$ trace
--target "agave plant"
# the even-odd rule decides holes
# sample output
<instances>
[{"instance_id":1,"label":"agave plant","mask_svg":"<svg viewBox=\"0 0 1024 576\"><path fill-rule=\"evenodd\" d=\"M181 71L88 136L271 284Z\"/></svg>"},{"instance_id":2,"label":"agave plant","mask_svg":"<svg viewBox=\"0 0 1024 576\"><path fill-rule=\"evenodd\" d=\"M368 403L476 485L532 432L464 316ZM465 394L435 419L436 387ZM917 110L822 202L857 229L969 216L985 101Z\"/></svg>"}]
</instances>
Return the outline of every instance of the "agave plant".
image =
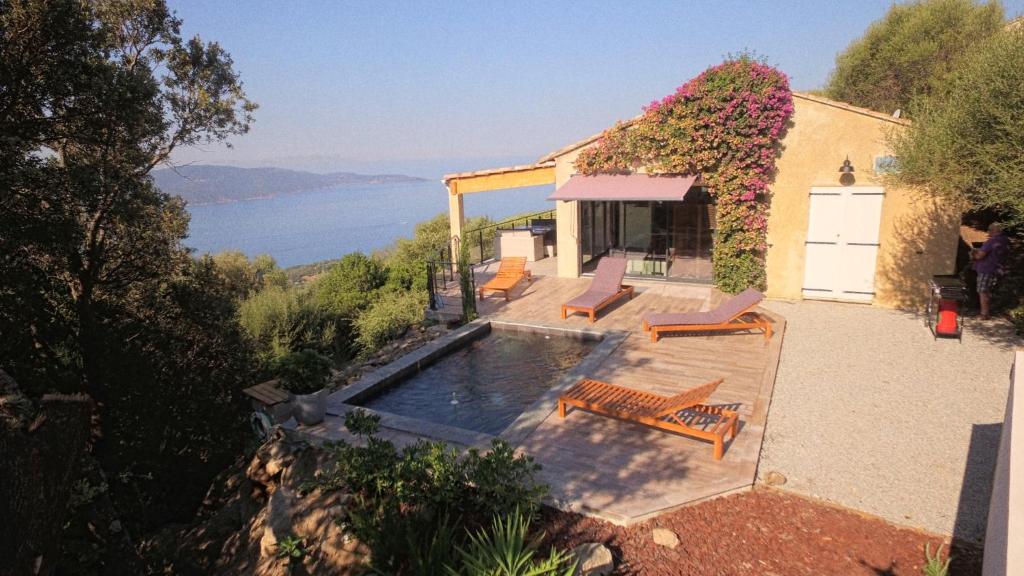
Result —
<instances>
[{"instance_id":1,"label":"agave plant","mask_svg":"<svg viewBox=\"0 0 1024 576\"><path fill-rule=\"evenodd\" d=\"M514 513L504 517L496 516L489 531L483 529L469 536L467 547L458 549L462 562L461 570L448 567L449 576L573 576L577 563L565 553L553 549L547 558L535 558L544 533L528 539L530 520L517 509Z\"/></svg>"}]
</instances>

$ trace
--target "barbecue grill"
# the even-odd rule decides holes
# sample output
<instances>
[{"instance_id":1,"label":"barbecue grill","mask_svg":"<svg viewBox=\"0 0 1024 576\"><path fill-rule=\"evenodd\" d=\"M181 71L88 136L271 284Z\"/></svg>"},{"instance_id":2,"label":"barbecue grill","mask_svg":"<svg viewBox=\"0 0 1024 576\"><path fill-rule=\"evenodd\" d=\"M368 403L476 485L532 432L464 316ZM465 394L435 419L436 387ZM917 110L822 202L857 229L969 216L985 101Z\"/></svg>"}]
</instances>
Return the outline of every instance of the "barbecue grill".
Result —
<instances>
[{"instance_id":1,"label":"barbecue grill","mask_svg":"<svg viewBox=\"0 0 1024 576\"><path fill-rule=\"evenodd\" d=\"M962 310L968 299L967 285L956 275L940 275L931 277L928 283L929 298L926 313L926 322L934 338L942 337L962 339L963 323Z\"/></svg>"}]
</instances>

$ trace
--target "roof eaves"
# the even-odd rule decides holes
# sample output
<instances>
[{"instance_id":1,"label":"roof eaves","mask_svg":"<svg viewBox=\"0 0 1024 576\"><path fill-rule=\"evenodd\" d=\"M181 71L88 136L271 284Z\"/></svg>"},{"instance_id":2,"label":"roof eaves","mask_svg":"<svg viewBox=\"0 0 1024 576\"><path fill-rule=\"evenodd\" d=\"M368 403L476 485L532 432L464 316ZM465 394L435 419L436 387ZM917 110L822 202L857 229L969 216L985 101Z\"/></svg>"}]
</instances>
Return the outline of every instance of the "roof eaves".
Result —
<instances>
[{"instance_id":1,"label":"roof eaves","mask_svg":"<svg viewBox=\"0 0 1024 576\"><path fill-rule=\"evenodd\" d=\"M885 121L901 125L909 125L910 121L866 108L856 106L803 92L792 92L794 97L833 107ZM594 143L602 137L606 131L602 131L552 152L540 158L538 163L550 162L559 157ZM630 125L640 119L642 114L624 122L625 125Z\"/></svg>"},{"instance_id":2,"label":"roof eaves","mask_svg":"<svg viewBox=\"0 0 1024 576\"><path fill-rule=\"evenodd\" d=\"M544 156L537 161L540 162L548 162L553 161L558 157L562 156L599 140L607 130L605 130L559 149ZM641 119L643 115L642 114L628 120L621 123L628 126Z\"/></svg>"},{"instance_id":3,"label":"roof eaves","mask_svg":"<svg viewBox=\"0 0 1024 576\"><path fill-rule=\"evenodd\" d=\"M860 107L834 100L824 97L802 92L792 92L794 97L844 110L858 114L901 125L910 125L910 121L906 119L894 117L894 116L866 108Z\"/></svg>"},{"instance_id":4,"label":"roof eaves","mask_svg":"<svg viewBox=\"0 0 1024 576\"><path fill-rule=\"evenodd\" d=\"M453 179L493 175L505 173L518 172L540 168L545 168L554 166L554 161L544 161L543 159L534 164L504 167L475 171L446 174L442 177L444 182L448 182Z\"/></svg>"}]
</instances>

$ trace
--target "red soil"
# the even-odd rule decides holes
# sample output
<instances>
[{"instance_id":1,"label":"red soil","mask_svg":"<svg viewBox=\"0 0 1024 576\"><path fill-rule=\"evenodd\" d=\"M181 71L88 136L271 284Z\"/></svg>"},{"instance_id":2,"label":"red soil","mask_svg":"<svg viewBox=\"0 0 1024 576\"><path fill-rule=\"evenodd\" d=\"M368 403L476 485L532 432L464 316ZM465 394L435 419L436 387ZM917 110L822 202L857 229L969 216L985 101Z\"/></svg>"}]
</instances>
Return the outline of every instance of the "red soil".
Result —
<instances>
[{"instance_id":1,"label":"red soil","mask_svg":"<svg viewBox=\"0 0 1024 576\"><path fill-rule=\"evenodd\" d=\"M541 520L547 542L565 550L586 542L601 542L611 550L616 563L616 574L641 575L748 575L771 576L810 575L921 576L923 567L925 543L929 543L933 551L940 544L949 544L942 537L896 526L881 520L776 490L758 489L707 501L625 528L584 516L546 509ZM980 574L981 556L977 546L954 544L952 574ZM655 544L652 538L653 528L667 528L679 536L679 545L673 549Z\"/></svg>"}]
</instances>

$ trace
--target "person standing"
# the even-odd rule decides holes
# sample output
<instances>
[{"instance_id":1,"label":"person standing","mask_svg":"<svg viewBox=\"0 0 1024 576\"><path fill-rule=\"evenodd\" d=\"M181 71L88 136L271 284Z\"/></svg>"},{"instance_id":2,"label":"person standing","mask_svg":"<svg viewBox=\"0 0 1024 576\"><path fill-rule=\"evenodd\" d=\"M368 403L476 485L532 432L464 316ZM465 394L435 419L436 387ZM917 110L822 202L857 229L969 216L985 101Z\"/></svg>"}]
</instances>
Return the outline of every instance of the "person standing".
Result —
<instances>
[{"instance_id":1,"label":"person standing","mask_svg":"<svg viewBox=\"0 0 1024 576\"><path fill-rule=\"evenodd\" d=\"M977 289L980 301L982 320L990 317L991 298L993 290L1003 272L1003 263L1009 250L1009 242L1000 224L994 223L988 227L988 240L979 248L972 250L971 255L973 262L973 267L977 274Z\"/></svg>"}]
</instances>

